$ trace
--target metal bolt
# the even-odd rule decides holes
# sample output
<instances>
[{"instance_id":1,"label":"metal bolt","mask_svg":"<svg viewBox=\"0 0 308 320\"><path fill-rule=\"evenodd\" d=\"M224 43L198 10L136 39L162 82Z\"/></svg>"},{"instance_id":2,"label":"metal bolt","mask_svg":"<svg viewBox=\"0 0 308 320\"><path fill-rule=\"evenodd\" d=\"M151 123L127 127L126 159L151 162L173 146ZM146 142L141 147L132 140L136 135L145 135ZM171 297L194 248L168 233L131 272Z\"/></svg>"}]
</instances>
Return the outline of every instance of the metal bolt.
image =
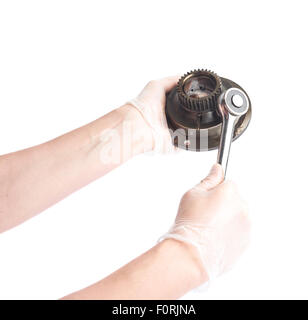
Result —
<instances>
[{"instance_id":1,"label":"metal bolt","mask_svg":"<svg viewBox=\"0 0 308 320\"><path fill-rule=\"evenodd\" d=\"M242 106L244 102L243 98L240 95L236 94L234 96L233 94L232 101L233 105L238 108L242 107Z\"/></svg>"}]
</instances>

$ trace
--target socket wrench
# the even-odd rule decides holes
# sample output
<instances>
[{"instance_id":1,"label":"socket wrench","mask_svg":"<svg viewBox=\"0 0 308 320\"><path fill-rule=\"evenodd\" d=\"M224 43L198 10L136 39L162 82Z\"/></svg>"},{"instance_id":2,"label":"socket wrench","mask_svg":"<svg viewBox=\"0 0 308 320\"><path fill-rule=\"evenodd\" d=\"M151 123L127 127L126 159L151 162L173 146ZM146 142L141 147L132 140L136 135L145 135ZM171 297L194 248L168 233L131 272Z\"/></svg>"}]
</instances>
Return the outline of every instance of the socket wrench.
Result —
<instances>
[{"instance_id":1,"label":"socket wrench","mask_svg":"<svg viewBox=\"0 0 308 320\"><path fill-rule=\"evenodd\" d=\"M229 155L232 141L234 135L234 131L235 125L240 116L246 114L249 109L249 100L247 96L243 91L238 88L231 87L227 90L221 94L218 100L218 107L220 114L222 118L222 126L219 146L218 151L217 162L222 166L225 177L227 168Z\"/></svg>"}]
</instances>

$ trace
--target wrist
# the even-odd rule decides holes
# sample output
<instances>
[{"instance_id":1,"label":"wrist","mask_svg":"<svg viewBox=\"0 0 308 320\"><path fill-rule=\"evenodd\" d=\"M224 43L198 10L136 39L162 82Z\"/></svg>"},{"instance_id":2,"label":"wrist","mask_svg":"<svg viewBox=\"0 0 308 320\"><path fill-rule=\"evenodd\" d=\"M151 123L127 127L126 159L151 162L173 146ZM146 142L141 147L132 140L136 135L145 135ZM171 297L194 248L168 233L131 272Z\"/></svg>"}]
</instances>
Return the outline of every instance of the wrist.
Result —
<instances>
[{"instance_id":1,"label":"wrist","mask_svg":"<svg viewBox=\"0 0 308 320\"><path fill-rule=\"evenodd\" d=\"M152 129L145 120L141 113L133 106L129 104L126 104L117 109L117 111L121 116L123 123L123 129L129 131L130 131L132 147L134 154L138 154L146 152L153 150L154 144ZM125 131L123 134L125 135Z\"/></svg>"},{"instance_id":2,"label":"wrist","mask_svg":"<svg viewBox=\"0 0 308 320\"><path fill-rule=\"evenodd\" d=\"M127 104L112 111L98 119L86 125L86 131L87 137L84 148L86 159L94 158L99 160L101 164L104 164L104 167L112 168L123 163L136 155L152 150L153 146L153 138L151 129L146 123L139 111Z\"/></svg>"},{"instance_id":3,"label":"wrist","mask_svg":"<svg viewBox=\"0 0 308 320\"><path fill-rule=\"evenodd\" d=\"M191 290L195 288L208 281L208 276L205 270L198 251L193 245L173 239L166 239L159 243L162 249L173 261L176 266L176 268L181 274L185 275L188 287L187 290Z\"/></svg>"}]
</instances>

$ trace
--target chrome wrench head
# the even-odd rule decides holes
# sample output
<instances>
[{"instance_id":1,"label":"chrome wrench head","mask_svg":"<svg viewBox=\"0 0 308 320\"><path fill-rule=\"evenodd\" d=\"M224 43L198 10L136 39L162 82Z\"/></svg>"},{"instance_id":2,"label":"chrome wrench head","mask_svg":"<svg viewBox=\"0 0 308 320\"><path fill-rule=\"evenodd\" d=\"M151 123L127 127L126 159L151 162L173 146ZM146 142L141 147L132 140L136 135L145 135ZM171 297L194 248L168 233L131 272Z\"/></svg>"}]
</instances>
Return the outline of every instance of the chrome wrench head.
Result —
<instances>
[{"instance_id":1,"label":"chrome wrench head","mask_svg":"<svg viewBox=\"0 0 308 320\"><path fill-rule=\"evenodd\" d=\"M230 149L234 133L234 126L239 117L247 113L249 109L249 100L246 94L241 90L237 88L230 88L222 93L219 98L218 103L218 107L220 114L222 118L222 127L221 131L220 142L218 152L217 162L222 165L223 170L226 176L226 173Z\"/></svg>"}]
</instances>

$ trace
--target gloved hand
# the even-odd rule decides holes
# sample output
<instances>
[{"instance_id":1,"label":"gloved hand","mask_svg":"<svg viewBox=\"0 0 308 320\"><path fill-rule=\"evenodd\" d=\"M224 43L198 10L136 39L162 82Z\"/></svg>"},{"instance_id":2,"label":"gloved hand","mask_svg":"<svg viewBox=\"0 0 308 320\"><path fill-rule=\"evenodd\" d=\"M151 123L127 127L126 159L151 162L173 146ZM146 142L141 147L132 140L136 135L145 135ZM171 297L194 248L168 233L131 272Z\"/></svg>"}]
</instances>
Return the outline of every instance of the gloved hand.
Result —
<instances>
[{"instance_id":1,"label":"gloved hand","mask_svg":"<svg viewBox=\"0 0 308 320\"><path fill-rule=\"evenodd\" d=\"M161 153L168 153L176 150L172 144L172 140L167 124L165 113L166 93L172 89L176 84L179 78L179 76L170 77L164 78L160 80L154 80L149 82L138 96L134 99L128 102L130 104L136 108L142 115L144 119L151 129L153 136L153 151Z\"/></svg>"},{"instance_id":2,"label":"gloved hand","mask_svg":"<svg viewBox=\"0 0 308 320\"><path fill-rule=\"evenodd\" d=\"M250 224L245 203L241 199L234 184L228 180L223 182L223 171L221 165L215 164L210 173L202 182L187 192L186 192L181 201L175 222L171 229L161 239L173 238L191 244L197 248L205 270L209 280L213 279L227 270L235 263L249 243Z\"/></svg>"}]
</instances>

